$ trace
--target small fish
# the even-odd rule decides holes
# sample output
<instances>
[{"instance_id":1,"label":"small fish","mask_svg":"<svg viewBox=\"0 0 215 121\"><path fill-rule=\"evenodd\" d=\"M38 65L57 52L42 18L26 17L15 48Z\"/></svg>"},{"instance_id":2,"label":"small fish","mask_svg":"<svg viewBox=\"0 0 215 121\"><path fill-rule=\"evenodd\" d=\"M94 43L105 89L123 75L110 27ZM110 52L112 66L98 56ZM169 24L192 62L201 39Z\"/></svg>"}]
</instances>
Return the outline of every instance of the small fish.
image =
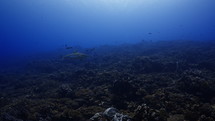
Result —
<instances>
[{"instance_id":1,"label":"small fish","mask_svg":"<svg viewBox=\"0 0 215 121\"><path fill-rule=\"evenodd\" d=\"M92 52L96 49L94 48L90 48L85 50L87 51L85 52Z\"/></svg>"},{"instance_id":2,"label":"small fish","mask_svg":"<svg viewBox=\"0 0 215 121\"><path fill-rule=\"evenodd\" d=\"M153 33L149 32L148 34L151 35Z\"/></svg>"},{"instance_id":3,"label":"small fish","mask_svg":"<svg viewBox=\"0 0 215 121\"><path fill-rule=\"evenodd\" d=\"M73 47L66 45L65 44L65 49L72 49Z\"/></svg>"}]
</instances>

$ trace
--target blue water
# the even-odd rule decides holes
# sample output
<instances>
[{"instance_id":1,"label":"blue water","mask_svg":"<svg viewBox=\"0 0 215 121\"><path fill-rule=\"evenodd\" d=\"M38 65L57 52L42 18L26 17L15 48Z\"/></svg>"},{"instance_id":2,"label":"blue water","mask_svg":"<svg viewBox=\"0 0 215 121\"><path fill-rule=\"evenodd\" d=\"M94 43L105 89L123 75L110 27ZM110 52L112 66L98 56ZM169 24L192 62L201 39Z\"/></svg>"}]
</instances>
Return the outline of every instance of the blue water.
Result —
<instances>
[{"instance_id":1,"label":"blue water","mask_svg":"<svg viewBox=\"0 0 215 121\"><path fill-rule=\"evenodd\" d=\"M22 56L39 52L43 52L57 49L62 47L66 44L72 46L77 46L90 47L108 44L112 45L126 43L135 43L144 40L150 41L169 40L198 40L202 41L215 40L215 0L0 0L0 52L1 60L13 60Z\"/></svg>"},{"instance_id":2,"label":"blue water","mask_svg":"<svg viewBox=\"0 0 215 121\"><path fill-rule=\"evenodd\" d=\"M102 120L114 120L127 118L127 121L180 121L215 121L215 0L0 0L0 121L90 121L89 119L101 121Z\"/></svg>"}]
</instances>

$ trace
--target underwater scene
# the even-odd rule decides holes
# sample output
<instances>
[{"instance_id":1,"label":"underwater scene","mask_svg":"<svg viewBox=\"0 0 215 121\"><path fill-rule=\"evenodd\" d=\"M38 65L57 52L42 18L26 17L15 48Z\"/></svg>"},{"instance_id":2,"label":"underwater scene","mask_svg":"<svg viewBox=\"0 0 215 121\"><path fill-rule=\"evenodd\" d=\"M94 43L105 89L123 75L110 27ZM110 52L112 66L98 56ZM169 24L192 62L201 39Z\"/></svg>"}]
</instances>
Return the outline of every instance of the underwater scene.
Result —
<instances>
[{"instance_id":1,"label":"underwater scene","mask_svg":"<svg viewBox=\"0 0 215 121\"><path fill-rule=\"evenodd\" d=\"M215 121L215 6L215 0L0 0L0 121Z\"/></svg>"}]
</instances>

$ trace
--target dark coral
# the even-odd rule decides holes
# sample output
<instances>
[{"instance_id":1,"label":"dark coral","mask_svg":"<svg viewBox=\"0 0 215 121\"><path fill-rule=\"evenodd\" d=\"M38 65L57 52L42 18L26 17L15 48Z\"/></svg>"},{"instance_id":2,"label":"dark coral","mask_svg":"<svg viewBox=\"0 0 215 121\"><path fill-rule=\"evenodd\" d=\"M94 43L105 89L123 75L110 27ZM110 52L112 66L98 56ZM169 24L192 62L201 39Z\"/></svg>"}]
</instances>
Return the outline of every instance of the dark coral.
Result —
<instances>
[{"instance_id":1,"label":"dark coral","mask_svg":"<svg viewBox=\"0 0 215 121\"><path fill-rule=\"evenodd\" d=\"M110 107L114 107L124 114L129 115L133 121L215 121L215 75L214 71L215 59L215 42L208 43L188 41L162 42L149 42L145 41L137 44L127 44L116 46L104 46L98 47L91 53L87 53L88 57L81 60L74 60L66 61L61 58L58 58L58 54L64 55L68 54L64 52L53 53L49 56L36 57L20 70L16 68L8 70L1 70L0 79L0 120L5 121L85 121L98 112L101 112ZM79 48L81 52L85 49Z\"/></svg>"}]
</instances>

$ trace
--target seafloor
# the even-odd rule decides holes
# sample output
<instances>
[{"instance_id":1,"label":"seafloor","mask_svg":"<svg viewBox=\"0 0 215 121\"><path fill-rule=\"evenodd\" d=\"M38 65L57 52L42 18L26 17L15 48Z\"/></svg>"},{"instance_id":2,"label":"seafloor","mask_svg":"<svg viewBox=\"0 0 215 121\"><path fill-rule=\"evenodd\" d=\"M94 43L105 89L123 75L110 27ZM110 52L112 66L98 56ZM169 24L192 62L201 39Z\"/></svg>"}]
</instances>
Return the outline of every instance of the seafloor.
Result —
<instances>
[{"instance_id":1,"label":"seafloor","mask_svg":"<svg viewBox=\"0 0 215 121\"><path fill-rule=\"evenodd\" d=\"M131 117L133 121L215 121L215 42L178 41L143 42L135 44L125 44L117 46L102 46L89 49L77 48L70 48L32 57L25 66L1 70L0 77L0 121L88 121L96 112L101 112L110 107L115 107L122 113ZM62 58L67 54L71 53L74 51L87 55L80 58Z\"/></svg>"}]
</instances>

